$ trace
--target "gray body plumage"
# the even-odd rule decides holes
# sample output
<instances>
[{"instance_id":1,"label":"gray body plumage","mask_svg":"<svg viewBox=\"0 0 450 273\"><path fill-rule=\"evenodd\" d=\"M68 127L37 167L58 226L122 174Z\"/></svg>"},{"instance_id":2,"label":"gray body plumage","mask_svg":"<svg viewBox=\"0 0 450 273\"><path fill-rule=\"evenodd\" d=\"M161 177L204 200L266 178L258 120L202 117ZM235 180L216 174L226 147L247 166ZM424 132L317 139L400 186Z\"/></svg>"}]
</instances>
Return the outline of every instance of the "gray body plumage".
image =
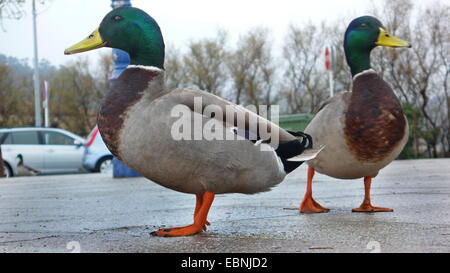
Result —
<instances>
[{"instance_id":1,"label":"gray body plumage","mask_svg":"<svg viewBox=\"0 0 450 273\"><path fill-rule=\"evenodd\" d=\"M108 146L116 146L116 155L130 167L151 180L167 188L186 193L201 194L207 191L218 193L243 193L250 194L266 191L281 182L286 175L281 162L274 149L267 144L254 145L251 141L233 133L232 129L234 125L225 122L217 117L208 117L196 112L190 111L191 123L195 115L202 122L201 130L207 122L223 130L225 139L232 138L237 140L175 140L171 133L175 122L180 122L180 118L189 118L189 116L178 117L172 115L172 109L178 105L185 105L187 109L192 109L194 98L202 98L203 105L214 105L224 108L228 105L233 106L236 111L244 111L251 115L255 114L243 108L204 91L189 89L176 89L164 92L164 71L153 68L157 73L140 94L140 98L127 107L121 115L122 123L113 124L116 128L106 128L107 118L103 117L100 110L99 123L99 129L103 136L104 131L115 132L118 136L105 135L104 139ZM258 122L268 124L273 128L278 128L281 141L297 139L266 119L259 118ZM150 69L141 67L131 67L131 69ZM260 145L265 145L266 151L262 151ZM199 129L193 127L192 135ZM116 139L117 143L112 145L112 139Z\"/></svg>"}]
</instances>

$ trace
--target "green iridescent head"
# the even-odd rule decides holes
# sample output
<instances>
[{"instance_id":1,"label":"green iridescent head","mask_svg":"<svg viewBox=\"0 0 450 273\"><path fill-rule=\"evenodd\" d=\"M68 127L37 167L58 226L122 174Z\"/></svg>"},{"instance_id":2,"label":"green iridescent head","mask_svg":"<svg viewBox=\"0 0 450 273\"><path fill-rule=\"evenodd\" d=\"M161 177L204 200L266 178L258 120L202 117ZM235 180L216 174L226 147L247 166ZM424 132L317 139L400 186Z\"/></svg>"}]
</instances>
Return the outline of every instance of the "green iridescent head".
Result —
<instances>
[{"instance_id":1,"label":"green iridescent head","mask_svg":"<svg viewBox=\"0 0 450 273\"><path fill-rule=\"evenodd\" d=\"M355 19L350 23L346 31L344 41L344 48L348 65L349 65L353 76L363 71L371 68L370 63L370 52L377 46L400 47L411 47L410 43L397 38L387 32L380 21L374 17L370 16L363 16Z\"/></svg>"},{"instance_id":2,"label":"green iridescent head","mask_svg":"<svg viewBox=\"0 0 450 273\"><path fill-rule=\"evenodd\" d=\"M99 27L89 37L65 50L65 54L73 54L90 50L102 47L106 47L117 48L126 51L130 56L130 63L136 65L154 66L163 69L164 67L164 51L165 47L162 35L159 27L157 23L153 18L143 11L137 8L131 7L122 7L113 10L104 17Z\"/></svg>"}]
</instances>

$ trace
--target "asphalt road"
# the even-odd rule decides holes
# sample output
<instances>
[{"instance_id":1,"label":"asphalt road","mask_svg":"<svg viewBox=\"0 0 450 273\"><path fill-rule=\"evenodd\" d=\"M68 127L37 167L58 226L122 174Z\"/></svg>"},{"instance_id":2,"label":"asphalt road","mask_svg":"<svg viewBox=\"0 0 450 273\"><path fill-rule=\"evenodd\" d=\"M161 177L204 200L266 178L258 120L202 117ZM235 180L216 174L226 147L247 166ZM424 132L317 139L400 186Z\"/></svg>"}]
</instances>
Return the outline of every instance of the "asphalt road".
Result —
<instances>
[{"instance_id":1,"label":"asphalt road","mask_svg":"<svg viewBox=\"0 0 450 273\"><path fill-rule=\"evenodd\" d=\"M143 178L114 179L107 175L91 174L29 177L0 179L0 252L227 252L450 252L450 159L396 161L386 167L372 183L372 200L374 205L394 208L393 213L352 213L351 209L360 205L363 198L363 180L340 180L316 174L313 186L313 196L322 205L330 209L329 213L306 215L298 213L298 208L306 189L306 166L302 166L286 178L284 182L269 192L254 195L232 194L216 196L208 218L211 223L207 231L190 237L164 238L150 236L150 232L160 228L190 224L195 203L195 196L169 190Z\"/></svg>"}]
</instances>

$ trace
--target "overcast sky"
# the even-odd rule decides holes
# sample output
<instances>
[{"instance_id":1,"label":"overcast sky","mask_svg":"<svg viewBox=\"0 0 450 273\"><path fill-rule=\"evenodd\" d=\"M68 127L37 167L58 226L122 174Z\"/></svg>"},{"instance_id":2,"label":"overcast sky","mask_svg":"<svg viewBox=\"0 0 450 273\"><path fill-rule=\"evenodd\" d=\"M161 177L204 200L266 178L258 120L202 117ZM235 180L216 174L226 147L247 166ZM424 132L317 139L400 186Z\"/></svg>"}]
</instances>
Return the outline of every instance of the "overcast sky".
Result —
<instances>
[{"instance_id":1,"label":"overcast sky","mask_svg":"<svg viewBox=\"0 0 450 273\"><path fill-rule=\"evenodd\" d=\"M130 0L133 6L141 8L151 15L160 25L166 44L175 46L182 49L190 40L214 36L219 28L223 28L229 32L231 42L251 28L257 26L263 26L271 29L275 44L280 43L290 23L301 24L310 21L318 23L324 20L333 20L341 17L350 18L365 15L372 2L368 0L270 0L229 0L225 1L209 0L163 0L159 1L145 0ZM37 5L39 14L37 18L39 58L45 58L55 65L60 65L76 57L63 55L64 49L86 37L98 26L105 14L111 10L111 0L53 0L47 5L43 6ZM31 0L27 0L27 7L26 16L20 20L3 20L4 31L0 30L0 53L19 58L29 58L31 63L33 56L33 41L31 7ZM85 56L96 58L98 51L84 53Z\"/></svg>"}]
</instances>

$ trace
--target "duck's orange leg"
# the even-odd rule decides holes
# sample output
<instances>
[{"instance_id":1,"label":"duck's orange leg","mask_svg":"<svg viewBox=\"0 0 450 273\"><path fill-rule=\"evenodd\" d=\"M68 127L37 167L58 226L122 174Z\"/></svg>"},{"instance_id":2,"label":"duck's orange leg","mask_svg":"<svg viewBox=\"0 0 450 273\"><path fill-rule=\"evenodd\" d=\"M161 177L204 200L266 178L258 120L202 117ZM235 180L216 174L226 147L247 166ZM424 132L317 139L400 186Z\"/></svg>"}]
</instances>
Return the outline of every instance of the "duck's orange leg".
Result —
<instances>
[{"instance_id":1,"label":"duck's orange leg","mask_svg":"<svg viewBox=\"0 0 450 273\"><path fill-rule=\"evenodd\" d=\"M199 207L196 212L194 218L194 223L190 225L182 227L171 228L167 228L161 229L155 232L150 233L155 236L171 237L182 236L186 236L193 235L202 231L205 229L207 222L206 218L215 196L214 192L210 192L206 191L201 197L201 203L197 199L197 203Z\"/></svg>"},{"instance_id":2,"label":"duck's orange leg","mask_svg":"<svg viewBox=\"0 0 450 273\"><path fill-rule=\"evenodd\" d=\"M309 167L308 169L308 173L307 188L304 198L300 206L300 212L305 213L316 213L327 212L330 210L324 207L323 207L315 201L312 197L312 181L314 174L315 173L314 168Z\"/></svg>"},{"instance_id":3,"label":"duck's orange leg","mask_svg":"<svg viewBox=\"0 0 450 273\"><path fill-rule=\"evenodd\" d=\"M375 207L371 205L370 196L371 180L371 176L366 176L368 177L364 177L365 193L365 197L361 206L352 210L352 212L392 212L393 210L389 208L379 207Z\"/></svg>"},{"instance_id":4,"label":"duck's orange leg","mask_svg":"<svg viewBox=\"0 0 450 273\"><path fill-rule=\"evenodd\" d=\"M196 205L194 213L194 219L195 221L195 217L198 213L203 202L203 196L200 194L196 194ZM210 225L210 224L206 219L206 225ZM203 230L206 230L206 226L204 226Z\"/></svg>"},{"instance_id":5,"label":"duck's orange leg","mask_svg":"<svg viewBox=\"0 0 450 273\"><path fill-rule=\"evenodd\" d=\"M196 204L194 212L194 219L195 221L195 217L198 213L203 202L203 195L201 194L196 194ZM210 225L211 224L207 221L206 220L206 224L203 228L204 231L206 231L206 225ZM185 227L172 227L174 228L169 228L172 230L184 228Z\"/></svg>"}]
</instances>

